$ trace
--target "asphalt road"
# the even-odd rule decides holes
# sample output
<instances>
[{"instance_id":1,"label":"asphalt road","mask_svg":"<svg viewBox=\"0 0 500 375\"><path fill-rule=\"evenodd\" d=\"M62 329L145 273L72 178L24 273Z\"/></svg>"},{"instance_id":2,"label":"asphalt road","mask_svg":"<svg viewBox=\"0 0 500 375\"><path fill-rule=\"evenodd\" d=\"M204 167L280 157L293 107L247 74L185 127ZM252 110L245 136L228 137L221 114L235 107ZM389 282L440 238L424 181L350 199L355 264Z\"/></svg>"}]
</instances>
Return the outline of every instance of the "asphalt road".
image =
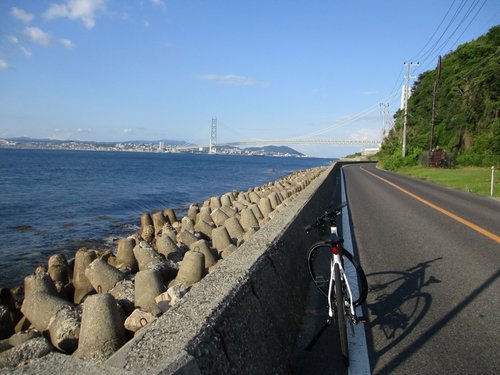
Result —
<instances>
[{"instance_id":1,"label":"asphalt road","mask_svg":"<svg viewBox=\"0 0 500 375\"><path fill-rule=\"evenodd\" d=\"M368 277L369 291L366 308L370 322L365 325L372 373L379 374L500 374L500 244L497 239L500 234L500 202L488 198L480 197L379 170L372 164L344 166L346 185L353 230L361 262ZM435 206L430 207L419 198Z\"/></svg>"}]
</instances>

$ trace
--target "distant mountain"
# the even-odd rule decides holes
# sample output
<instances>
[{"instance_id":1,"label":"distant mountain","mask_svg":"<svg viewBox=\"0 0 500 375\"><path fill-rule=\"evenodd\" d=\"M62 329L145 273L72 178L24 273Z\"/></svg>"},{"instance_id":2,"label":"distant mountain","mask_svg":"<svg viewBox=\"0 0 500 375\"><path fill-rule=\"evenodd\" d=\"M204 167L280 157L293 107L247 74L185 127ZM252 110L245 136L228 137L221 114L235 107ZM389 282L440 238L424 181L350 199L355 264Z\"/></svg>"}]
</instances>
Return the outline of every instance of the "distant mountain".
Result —
<instances>
[{"instance_id":1,"label":"distant mountain","mask_svg":"<svg viewBox=\"0 0 500 375\"><path fill-rule=\"evenodd\" d=\"M305 156L302 153L287 146L279 146L269 145L271 146L245 148L244 151L257 153L261 152L264 154L287 154L301 156Z\"/></svg>"},{"instance_id":2,"label":"distant mountain","mask_svg":"<svg viewBox=\"0 0 500 375\"><path fill-rule=\"evenodd\" d=\"M45 139L39 139L27 137L13 137L11 138L6 138L6 140L15 142L24 143L34 142L45 143L51 142L54 143L59 142L63 142L61 141L44 138Z\"/></svg>"}]
</instances>

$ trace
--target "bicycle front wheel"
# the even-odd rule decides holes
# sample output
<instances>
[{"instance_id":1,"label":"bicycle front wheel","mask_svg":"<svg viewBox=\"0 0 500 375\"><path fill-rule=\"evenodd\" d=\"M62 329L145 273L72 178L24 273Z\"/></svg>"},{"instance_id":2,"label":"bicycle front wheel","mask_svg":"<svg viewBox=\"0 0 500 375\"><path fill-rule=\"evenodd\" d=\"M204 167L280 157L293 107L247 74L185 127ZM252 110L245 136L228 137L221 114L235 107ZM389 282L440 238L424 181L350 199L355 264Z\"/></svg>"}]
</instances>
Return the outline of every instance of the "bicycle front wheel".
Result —
<instances>
[{"instance_id":1,"label":"bicycle front wheel","mask_svg":"<svg viewBox=\"0 0 500 375\"><path fill-rule=\"evenodd\" d=\"M335 314L339 335L341 352L345 366L349 366L349 358L347 338L346 327L345 313L344 290L343 282L340 275L340 269L338 264L335 264L334 269L334 276L335 290L334 301L332 301L332 306L335 306Z\"/></svg>"},{"instance_id":2,"label":"bicycle front wheel","mask_svg":"<svg viewBox=\"0 0 500 375\"><path fill-rule=\"evenodd\" d=\"M310 275L313 281L323 295L328 298L328 285L330 278L330 274L331 246L329 242L322 241L315 244L310 248L308 255L308 267ZM352 303L356 306L361 305L366 299L368 287L366 277L362 268L355 258L346 250L342 249L344 271L353 295L353 299Z\"/></svg>"}]
</instances>

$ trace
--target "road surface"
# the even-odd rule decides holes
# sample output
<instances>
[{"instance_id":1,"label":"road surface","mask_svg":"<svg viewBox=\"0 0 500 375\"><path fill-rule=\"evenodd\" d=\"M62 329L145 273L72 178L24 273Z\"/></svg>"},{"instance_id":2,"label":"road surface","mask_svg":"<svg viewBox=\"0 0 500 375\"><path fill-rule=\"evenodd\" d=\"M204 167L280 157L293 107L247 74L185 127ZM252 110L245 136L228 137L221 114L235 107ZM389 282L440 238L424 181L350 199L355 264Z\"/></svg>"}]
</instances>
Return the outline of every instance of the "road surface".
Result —
<instances>
[{"instance_id":1,"label":"road surface","mask_svg":"<svg viewBox=\"0 0 500 375\"><path fill-rule=\"evenodd\" d=\"M473 374L500 374L500 253L500 202L442 187L376 169L374 164L357 164L343 167L354 235L361 261L367 275L370 290L366 306L370 322L365 326L371 369L374 374Z\"/></svg>"}]
</instances>

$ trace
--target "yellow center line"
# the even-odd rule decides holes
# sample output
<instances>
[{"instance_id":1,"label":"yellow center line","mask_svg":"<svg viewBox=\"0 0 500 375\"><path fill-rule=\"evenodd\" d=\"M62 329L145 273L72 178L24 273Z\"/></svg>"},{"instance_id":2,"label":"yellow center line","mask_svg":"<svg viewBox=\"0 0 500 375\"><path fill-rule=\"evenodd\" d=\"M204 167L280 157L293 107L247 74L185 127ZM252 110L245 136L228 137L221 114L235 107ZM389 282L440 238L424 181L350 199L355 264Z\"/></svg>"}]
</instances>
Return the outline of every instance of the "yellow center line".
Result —
<instances>
[{"instance_id":1,"label":"yellow center line","mask_svg":"<svg viewBox=\"0 0 500 375\"><path fill-rule=\"evenodd\" d=\"M392 182L365 169L361 166L360 169L390 185L415 199L436 210L453 219L495 241L500 244L500 236L490 232L483 228L465 219L450 212L445 209L430 202L422 198Z\"/></svg>"}]
</instances>

